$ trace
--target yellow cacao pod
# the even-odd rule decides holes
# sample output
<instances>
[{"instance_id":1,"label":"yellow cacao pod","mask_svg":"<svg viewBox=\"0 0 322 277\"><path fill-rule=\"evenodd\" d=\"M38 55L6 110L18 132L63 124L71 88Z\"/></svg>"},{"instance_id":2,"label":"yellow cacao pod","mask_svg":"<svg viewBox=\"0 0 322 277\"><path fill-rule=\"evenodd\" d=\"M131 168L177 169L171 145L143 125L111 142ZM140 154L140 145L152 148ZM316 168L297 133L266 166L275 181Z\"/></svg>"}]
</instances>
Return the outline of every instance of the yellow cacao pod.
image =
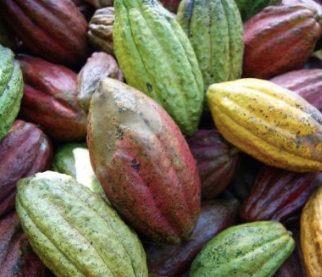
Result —
<instances>
[{"instance_id":1,"label":"yellow cacao pod","mask_svg":"<svg viewBox=\"0 0 322 277\"><path fill-rule=\"evenodd\" d=\"M211 85L207 92L207 96L208 104L217 127L224 137L232 144L243 151L266 164L292 171L301 172L322 171L322 114L314 107L301 97L290 91L268 81L256 79L241 79L235 81L227 82Z\"/></svg>"}]
</instances>

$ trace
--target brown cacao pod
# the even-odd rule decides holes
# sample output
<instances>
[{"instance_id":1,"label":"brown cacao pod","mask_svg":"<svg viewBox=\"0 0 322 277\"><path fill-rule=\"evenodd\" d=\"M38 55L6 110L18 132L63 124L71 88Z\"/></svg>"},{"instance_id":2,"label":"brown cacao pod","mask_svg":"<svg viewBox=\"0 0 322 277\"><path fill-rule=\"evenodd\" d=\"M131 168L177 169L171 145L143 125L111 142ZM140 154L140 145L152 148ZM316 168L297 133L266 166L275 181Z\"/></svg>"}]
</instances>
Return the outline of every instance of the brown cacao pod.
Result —
<instances>
[{"instance_id":1,"label":"brown cacao pod","mask_svg":"<svg viewBox=\"0 0 322 277\"><path fill-rule=\"evenodd\" d=\"M239 206L237 200L217 200L203 204L201 212L193 232L188 241L177 245L161 245L147 244L146 249L149 272L159 275L178 276L186 272L189 268L194 258L205 244L218 233L234 224Z\"/></svg>"},{"instance_id":2,"label":"brown cacao pod","mask_svg":"<svg viewBox=\"0 0 322 277\"><path fill-rule=\"evenodd\" d=\"M281 5L277 6L269 6L246 22L244 26L245 37L244 35L245 48L243 68L243 76L267 79L275 76L303 66L311 54L317 41L321 35L321 27L318 21L320 20L317 12L303 5Z\"/></svg>"},{"instance_id":3,"label":"brown cacao pod","mask_svg":"<svg viewBox=\"0 0 322 277\"><path fill-rule=\"evenodd\" d=\"M322 111L322 69L303 69L289 72L278 76L270 80L273 82L298 94L306 100L311 104L321 111Z\"/></svg>"},{"instance_id":4,"label":"brown cacao pod","mask_svg":"<svg viewBox=\"0 0 322 277\"><path fill-rule=\"evenodd\" d=\"M52 152L53 152L51 143L43 132L33 124L25 122L17 119L7 135L0 144L0 218L5 214L13 210L15 205L16 183L19 179L47 170L51 164Z\"/></svg>"},{"instance_id":5,"label":"brown cacao pod","mask_svg":"<svg viewBox=\"0 0 322 277\"><path fill-rule=\"evenodd\" d=\"M86 114L79 105L77 101L77 90L76 92L77 77L76 73L63 66L53 64L39 58L21 55L18 58L23 73L24 81L24 93L19 116L25 120L41 125L44 129L45 133L55 140L64 142L85 140L87 123Z\"/></svg>"},{"instance_id":6,"label":"brown cacao pod","mask_svg":"<svg viewBox=\"0 0 322 277\"><path fill-rule=\"evenodd\" d=\"M240 211L241 218L248 222L264 220L282 221L300 211L315 188L316 189L322 182L322 173L317 172L311 173L295 173L271 167L265 166L260 172L257 177L254 185L248 198L244 201Z\"/></svg>"},{"instance_id":7,"label":"brown cacao pod","mask_svg":"<svg viewBox=\"0 0 322 277\"><path fill-rule=\"evenodd\" d=\"M240 158L238 149L228 143L217 130L200 130L192 137L187 139L189 145L197 166L201 182L202 187L201 191L203 199L212 199L224 190L232 180L235 174L238 164Z\"/></svg>"},{"instance_id":8,"label":"brown cacao pod","mask_svg":"<svg viewBox=\"0 0 322 277\"><path fill-rule=\"evenodd\" d=\"M4 218L0 222L0 277L47 277L48 271L38 257L32 250L29 244L25 235L22 231L17 215L15 213L11 213Z\"/></svg>"},{"instance_id":9,"label":"brown cacao pod","mask_svg":"<svg viewBox=\"0 0 322 277\"><path fill-rule=\"evenodd\" d=\"M100 80L106 77L117 79L120 81L124 80L122 72L118 66L118 65L113 57L103 52L99 52L97 53L93 53L77 76L77 94L78 101L80 105L85 111L89 110L90 101L95 91L98 86Z\"/></svg>"},{"instance_id":10,"label":"brown cacao pod","mask_svg":"<svg viewBox=\"0 0 322 277\"><path fill-rule=\"evenodd\" d=\"M98 9L90 20L89 25L88 37L91 44L96 48L101 51L106 52L110 54L114 54L113 35L113 26L115 18L114 11L114 7L108 7L106 8Z\"/></svg>"}]
</instances>

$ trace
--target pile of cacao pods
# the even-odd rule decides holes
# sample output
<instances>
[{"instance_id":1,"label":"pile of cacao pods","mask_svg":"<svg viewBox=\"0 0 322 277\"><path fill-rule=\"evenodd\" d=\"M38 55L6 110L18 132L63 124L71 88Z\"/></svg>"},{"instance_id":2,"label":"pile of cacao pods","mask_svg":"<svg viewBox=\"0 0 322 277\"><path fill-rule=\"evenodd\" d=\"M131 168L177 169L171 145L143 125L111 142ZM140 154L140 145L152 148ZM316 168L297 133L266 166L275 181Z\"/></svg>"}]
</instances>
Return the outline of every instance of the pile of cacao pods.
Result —
<instances>
[{"instance_id":1,"label":"pile of cacao pods","mask_svg":"<svg viewBox=\"0 0 322 277\"><path fill-rule=\"evenodd\" d=\"M251 277L322 277L322 66L322 1L309 0L153 0L0 0L0 277Z\"/></svg>"}]
</instances>

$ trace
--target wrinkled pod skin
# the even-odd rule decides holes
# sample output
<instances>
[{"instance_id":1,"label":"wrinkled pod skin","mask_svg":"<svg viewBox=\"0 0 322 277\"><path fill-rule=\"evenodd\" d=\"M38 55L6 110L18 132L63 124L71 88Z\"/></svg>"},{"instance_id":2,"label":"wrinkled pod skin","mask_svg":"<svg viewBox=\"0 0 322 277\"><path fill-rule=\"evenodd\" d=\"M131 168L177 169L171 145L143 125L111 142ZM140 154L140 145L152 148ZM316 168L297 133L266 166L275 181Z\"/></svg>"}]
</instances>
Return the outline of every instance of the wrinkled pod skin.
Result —
<instances>
[{"instance_id":1,"label":"wrinkled pod skin","mask_svg":"<svg viewBox=\"0 0 322 277\"><path fill-rule=\"evenodd\" d=\"M196 223L200 208L200 181L193 157L187 144L180 131L168 114L155 101L131 87L114 79L106 78L100 84L92 99L89 116L88 135L88 144L93 168L104 189L109 200L126 221L137 230L155 242L176 243L188 238Z\"/></svg>"}]
</instances>

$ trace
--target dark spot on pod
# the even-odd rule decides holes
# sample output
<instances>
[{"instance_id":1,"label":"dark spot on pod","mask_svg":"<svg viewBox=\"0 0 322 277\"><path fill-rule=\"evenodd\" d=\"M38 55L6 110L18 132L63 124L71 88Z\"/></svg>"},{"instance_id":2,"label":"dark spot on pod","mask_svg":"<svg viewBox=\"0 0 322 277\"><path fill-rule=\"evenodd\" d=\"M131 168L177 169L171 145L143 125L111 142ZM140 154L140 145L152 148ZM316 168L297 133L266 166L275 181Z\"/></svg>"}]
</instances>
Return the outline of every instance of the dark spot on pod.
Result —
<instances>
[{"instance_id":1,"label":"dark spot on pod","mask_svg":"<svg viewBox=\"0 0 322 277\"><path fill-rule=\"evenodd\" d=\"M153 86L151 84L147 83L146 85L149 92L152 92L153 90Z\"/></svg>"},{"instance_id":2,"label":"dark spot on pod","mask_svg":"<svg viewBox=\"0 0 322 277\"><path fill-rule=\"evenodd\" d=\"M134 159L131 161L132 165L131 165L133 169L135 169L138 173L140 169L140 163L135 160L137 159Z\"/></svg>"},{"instance_id":3,"label":"dark spot on pod","mask_svg":"<svg viewBox=\"0 0 322 277\"><path fill-rule=\"evenodd\" d=\"M120 125L116 125L116 130L115 128L116 135L116 139L121 140L123 140L123 136L124 136L123 130L118 126Z\"/></svg>"}]
</instances>

